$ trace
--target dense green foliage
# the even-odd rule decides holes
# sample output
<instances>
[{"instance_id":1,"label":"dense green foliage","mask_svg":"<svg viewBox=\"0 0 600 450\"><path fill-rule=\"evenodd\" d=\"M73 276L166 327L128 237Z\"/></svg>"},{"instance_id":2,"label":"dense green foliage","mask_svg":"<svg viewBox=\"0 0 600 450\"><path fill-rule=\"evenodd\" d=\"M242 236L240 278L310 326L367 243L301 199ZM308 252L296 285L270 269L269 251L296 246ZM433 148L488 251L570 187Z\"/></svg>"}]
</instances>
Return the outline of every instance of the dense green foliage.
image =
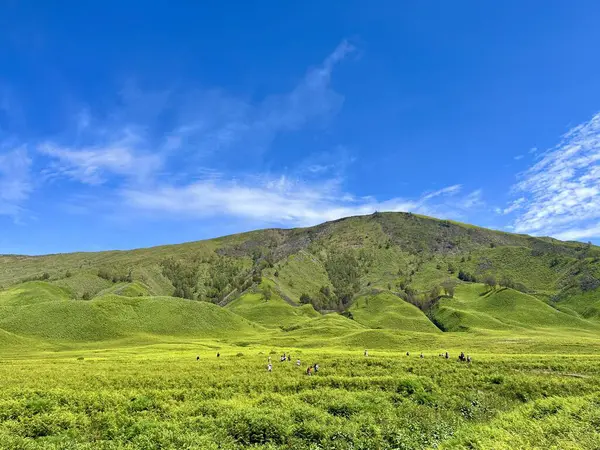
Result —
<instances>
[{"instance_id":1,"label":"dense green foliage","mask_svg":"<svg viewBox=\"0 0 600 450\"><path fill-rule=\"evenodd\" d=\"M416 355L371 353L366 359L361 351L336 353L292 349L293 359L301 358L302 364L274 362L273 373L266 372L267 354L280 355L267 347L246 349L240 352L232 348L198 349L189 346L166 351L156 347L104 353L84 350L61 355L59 360L48 356L5 361L0 366L0 449L47 449L70 448L102 449L143 448L237 449L241 448L286 449L320 449L535 448L596 448L600 445L598 377L600 366L599 357L478 357L470 364L457 362L455 353L449 361L427 352L422 360ZM318 363L321 370L313 376L304 375L307 365Z\"/></svg>"}]
</instances>

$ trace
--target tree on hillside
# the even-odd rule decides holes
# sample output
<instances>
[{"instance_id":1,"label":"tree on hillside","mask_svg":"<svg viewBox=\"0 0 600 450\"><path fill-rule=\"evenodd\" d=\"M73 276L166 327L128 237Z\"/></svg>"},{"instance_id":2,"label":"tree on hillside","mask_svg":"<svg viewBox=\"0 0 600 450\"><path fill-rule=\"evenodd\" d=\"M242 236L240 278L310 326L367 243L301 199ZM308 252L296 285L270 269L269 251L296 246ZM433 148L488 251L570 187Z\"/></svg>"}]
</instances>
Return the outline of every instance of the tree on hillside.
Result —
<instances>
[{"instance_id":1,"label":"tree on hillside","mask_svg":"<svg viewBox=\"0 0 600 450\"><path fill-rule=\"evenodd\" d=\"M514 287L514 283L512 279L507 275L503 275L500 279L498 283L501 287L508 288L512 288Z\"/></svg>"},{"instance_id":2,"label":"tree on hillside","mask_svg":"<svg viewBox=\"0 0 600 450\"><path fill-rule=\"evenodd\" d=\"M496 279L493 275L489 274L485 276L484 280L484 284L491 290L495 289L497 285L497 283Z\"/></svg>"},{"instance_id":3,"label":"tree on hillside","mask_svg":"<svg viewBox=\"0 0 600 450\"><path fill-rule=\"evenodd\" d=\"M300 303L305 304L311 303L311 297L306 293L302 293L300 297Z\"/></svg>"},{"instance_id":4,"label":"tree on hillside","mask_svg":"<svg viewBox=\"0 0 600 450\"><path fill-rule=\"evenodd\" d=\"M458 278L463 281L470 282L476 282L476 280L475 276L468 272L461 270L460 270L458 274Z\"/></svg>"},{"instance_id":5,"label":"tree on hillside","mask_svg":"<svg viewBox=\"0 0 600 450\"><path fill-rule=\"evenodd\" d=\"M441 296L442 292L442 287L438 285L435 285L430 291L429 296L431 300L436 300Z\"/></svg>"},{"instance_id":6,"label":"tree on hillside","mask_svg":"<svg viewBox=\"0 0 600 450\"><path fill-rule=\"evenodd\" d=\"M272 298L272 291L270 286L266 284L262 290L262 294L265 300L268 301Z\"/></svg>"},{"instance_id":7,"label":"tree on hillside","mask_svg":"<svg viewBox=\"0 0 600 450\"><path fill-rule=\"evenodd\" d=\"M444 281L441 285L442 288L447 296L452 297L454 296L456 281L454 280L449 279Z\"/></svg>"}]
</instances>

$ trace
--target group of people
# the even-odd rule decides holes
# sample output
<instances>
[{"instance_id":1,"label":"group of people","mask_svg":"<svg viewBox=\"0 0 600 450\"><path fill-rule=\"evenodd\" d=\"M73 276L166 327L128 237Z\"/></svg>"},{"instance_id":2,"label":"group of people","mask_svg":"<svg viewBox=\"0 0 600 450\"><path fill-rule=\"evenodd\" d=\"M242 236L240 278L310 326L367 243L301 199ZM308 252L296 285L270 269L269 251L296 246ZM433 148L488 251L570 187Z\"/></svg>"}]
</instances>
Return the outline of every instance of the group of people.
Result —
<instances>
[{"instance_id":1,"label":"group of people","mask_svg":"<svg viewBox=\"0 0 600 450\"><path fill-rule=\"evenodd\" d=\"M471 363L472 360L469 354L465 356L464 352L461 352L458 358L460 362L464 362ZM441 357L444 357L445 359L449 359L449 354L450 353L446 352L445 353L441 353L437 356ZM368 358L368 351L366 348L364 351L364 356ZM425 358L424 357L424 355L421 351L420 356L421 359ZM407 351L405 356L409 357L411 353Z\"/></svg>"},{"instance_id":2,"label":"group of people","mask_svg":"<svg viewBox=\"0 0 600 450\"><path fill-rule=\"evenodd\" d=\"M307 368L306 374L310 376L319 371L319 365L315 363ZM292 361L291 355L284 352L280 357L280 362ZM271 356L268 356L268 360L267 371L271 373L273 368L271 360ZM299 367L301 366L301 360L298 358L296 361L296 366Z\"/></svg>"},{"instance_id":3,"label":"group of people","mask_svg":"<svg viewBox=\"0 0 600 450\"><path fill-rule=\"evenodd\" d=\"M471 363L471 359L470 355L466 355L466 358L464 352L461 352L458 358L460 360L458 361L464 362Z\"/></svg>"}]
</instances>

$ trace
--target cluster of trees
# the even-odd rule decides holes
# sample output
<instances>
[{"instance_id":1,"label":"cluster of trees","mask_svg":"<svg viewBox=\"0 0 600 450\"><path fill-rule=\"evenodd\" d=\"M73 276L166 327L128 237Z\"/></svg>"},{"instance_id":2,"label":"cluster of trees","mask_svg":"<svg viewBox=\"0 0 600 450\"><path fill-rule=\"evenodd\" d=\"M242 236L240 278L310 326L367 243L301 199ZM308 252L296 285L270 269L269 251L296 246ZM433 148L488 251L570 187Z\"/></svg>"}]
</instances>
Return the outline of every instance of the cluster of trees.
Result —
<instances>
[{"instance_id":1,"label":"cluster of trees","mask_svg":"<svg viewBox=\"0 0 600 450\"><path fill-rule=\"evenodd\" d=\"M244 290L249 277L247 271L244 271L240 264L236 261L225 257L217 257L212 264L209 265L208 276L204 283L205 287L205 296L208 301L215 303L220 301L230 292L234 289Z\"/></svg>"},{"instance_id":2,"label":"cluster of trees","mask_svg":"<svg viewBox=\"0 0 600 450\"><path fill-rule=\"evenodd\" d=\"M476 278L473 274L468 272L461 269L458 273L457 278L463 281L470 282L477 282Z\"/></svg>"},{"instance_id":3,"label":"cluster of trees","mask_svg":"<svg viewBox=\"0 0 600 450\"><path fill-rule=\"evenodd\" d=\"M23 278L20 282L40 281L47 281L51 278L49 273L47 272L42 273L44 274L39 275L35 275Z\"/></svg>"},{"instance_id":4,"label":"cluster of trees","mask_svg":"<svg viewBox=\"0 0 600 450\"><path fill-rule=\"evenodd\" d=\"M588 273L586 273L580 278L579 282L579 286L581 290L585 292L594 290L600 287L600 280Z\"/></svg>"},{"instance_id":5,"label":"cluster of trees","mask_svg":"<svg viewBox=\"0 0 600 450\"><path fill-rule=\"evenodd\" d=\"M325 268L333 287L334 298L337 302L338 308L344 309L349 304L353 297L358 291L360 287L359 281L362 272L360 260L351 252L345 252L331 255L325 263ZM332 296L330 292L326 295L321 292L328 300L332 300ZM324 291L328 291L327 286Z\"/></svg>"},{"instance_id":6,"label":"cluster of trees","mask_svg":"<svg viewBox=\"0 0 600 450\"><path fill-rule=\"evenodd\" d=\"M174 287L174 291L173 296L182 298L195 299L198 291L198 281L199 277L198 268L193 262L181 260L170 257L161 261L162 274L171 282Z\"/></svg>"},{"instance_id":7,"label":"cluster of trees","mask_svg":"<svg viewBox=\"0 0 600 450\"><path fill-rule=\"evenodd\" d=\"M133 274L131 268L126 271L122 269L114 268L108 268L104 267L99 269L97 273L98 277L105 279L114 283L121 282L133 282Z\"/></svg>"},{"instance_id":8,"label":"cluster of trees","mask_svg":"<svg viewBox=\"0 0 600 450\"><path fill-rule=\"evenodd\" d=\"M262 267L266 264L261 257L253 258L253 266L249 268L244 266L242 261L227 256L216 255L204 259L192 258L186 259L166 258L160 262L163 275L171 282L174 288L174 296L183 298L207 301L213 303L218 303L235 290L241 292L249 288L254 284L260 284Z\"/></svg>"},{"instance_id":9,"label":"cluster of trees","mask_svg":"<svg viewBox=\"0 0 600 450\"><path fill-rule=\"evenodd\" d=\"M346 308L347 304L345 304L334 294L329 286L322 286L317 294L311 296L311 295L304 293L300 296L300 302L303 304L310 304L317 310L323 311L324 310L336 310L341 313Z\"/></svg>"}]
</instances>

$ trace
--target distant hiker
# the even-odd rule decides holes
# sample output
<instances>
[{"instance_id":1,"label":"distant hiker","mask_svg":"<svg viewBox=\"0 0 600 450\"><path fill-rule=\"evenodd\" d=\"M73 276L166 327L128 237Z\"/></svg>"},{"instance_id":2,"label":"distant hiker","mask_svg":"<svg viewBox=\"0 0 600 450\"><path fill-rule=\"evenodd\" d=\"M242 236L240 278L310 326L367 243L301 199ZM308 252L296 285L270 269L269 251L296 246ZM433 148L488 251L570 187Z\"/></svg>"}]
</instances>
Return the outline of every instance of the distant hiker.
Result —
<instances>
[{"instance_id":1,"label":"distant hiker","mask_svg":"<svg viewBox=\"0 0 600 450\"><path fill-rule=\"evenodd\" d=\"M368 352L365 348L364 355L366 357L368 357Z\"/></svg>"},{"instance_id":2,"label":"distant hiker","mask_svg":"<svg viewBox=\"0 0 600 450\"><path fill-rule=\"evenodd\" d=\"M196 359L198 362L200 359L200 358L198 355Z\"/></svg>"},{"instance_id":3,"label":"distant hiker","mask_svg":"<svg viewBox=\"0 0 600 450\"><path fill-rule=\"evenodd\" d=\"M410 356L409 352L406 352L406 356Z\"/></svg>"},{"instance_id":4,"label":"distant hiker","mask_svg":"<svg viewBox=\"0 0 600 450\"><path fill-rule=\"evenodd\" d=\"M301 360L299 359L297 359L296 364L298 366L302 365L301 364Z\"/></svg>"},{"instance_id":5,"label":"distant hiker","mask_svg":"<svg viewBox=\"0 0 600 450\"><path fill-rule=\"evenodd\" d=\"M272 372L272 365L270 362L267 367L268 372Z\"/></svg>"},{"instance_id":6,"label":"distant hiker","mask_svg":"<svg viewBox=\"0 0 600 450\"><path fill-rule=\"evenodd\" d=\"M424 356L422 352L421 351L420 358L423 359L424 357Z\"/></svg>"},{"instance_id":7,"label":"distant hiker","mask_svg":"<svg viewBox=\"0 0 600 450\"><path fill-rule=\"evenodd\" d=\"M291 362L291 356L292 355L288 354L287 360Z\"/></svg>"},{"instance_id":8,"label":"distant hiker","mask_svg":"<svg viewBox=\"0 0 600 450\"><path fill-rule=\"evenodd\" d=\"M466 358L467 363L471 364L469 363L471 363L471 359L470 355L467 355L467 360Z\"/></svg>"},{"instance_id":9,"label":"distant hiker","mask_svg":"<svg viewBox=\"0 0 600 450\"><path fill-rule=\"evenodd\" d=\"M218 359L220 357L220 353L218 352L216 356L217 356Z\"/></svg>"},{"instance_id":10,"label":"distant hiker","mask_svg":"<svg viewBox=\"0 0 600 450\"><path fill-rule=\"evenodd\" d=\"M445 359L449 359L449 355L447 351L445 354Z\"/></svg>"},{"instance_id":11,"label":"distant hiker","mask_svg":"<svg viewBox=\"0 0 600 450\"><path fill-rule=\"evenodd\" d=\"M313 375L312 374L312 366L309 366L307 369L306 375L307 374L309 376Z\"/></svg>"},{"instance_id":12,"label":"distant hiker","mask_svg":"<svg viewBox=\"0 0 600 450\"><path fill-rule=\"evenodd\" d=\"M459 360L462 362L464 362L466 358L465 357L464 352L461 352L459 356Z\"/></svg>"},{"instance_id":13,"label":"distant hiker","mask_svg":"<svg viewBox=\"0 0 600 450\"><path fill-rule=\"evenodd\" d=\"M271 357L269 354L268 359L268 363L271 363Z\"/></svg>"},{"instance_id":14,"label":"distant hiker","mask_svg":"<svg viewBox=\"0 0 600 450\"><path fill-rule=\"evenodd\" d=\"M315 364L314 367L314 372L317 373L319 369L319 365L317 364Z\"/></svg>"}]
</instances>

